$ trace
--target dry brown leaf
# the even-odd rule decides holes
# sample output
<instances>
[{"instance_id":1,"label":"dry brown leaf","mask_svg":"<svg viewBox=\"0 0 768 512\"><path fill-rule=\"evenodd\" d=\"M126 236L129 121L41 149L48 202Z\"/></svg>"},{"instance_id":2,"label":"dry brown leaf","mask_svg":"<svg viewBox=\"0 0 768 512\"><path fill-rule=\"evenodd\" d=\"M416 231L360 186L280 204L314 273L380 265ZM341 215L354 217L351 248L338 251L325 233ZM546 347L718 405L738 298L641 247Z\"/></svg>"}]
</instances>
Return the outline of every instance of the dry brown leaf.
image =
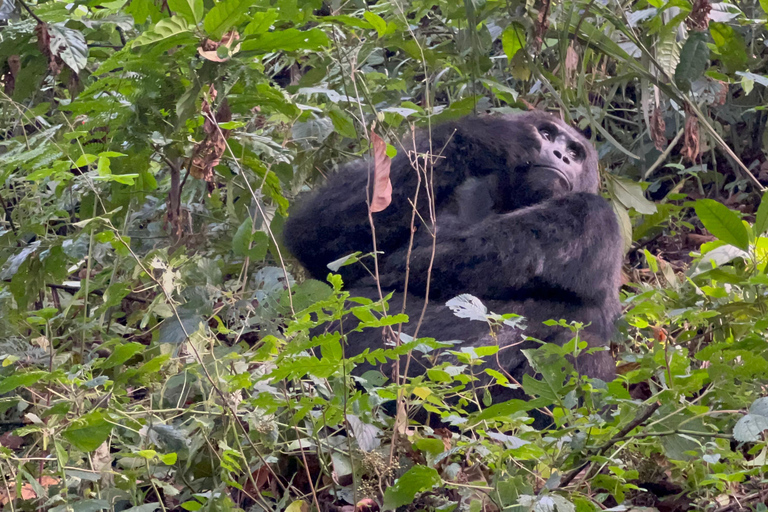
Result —
<instances>
[{"instance_id":1,"label":"dry brown leaf","mask_svg":"<svg viewBox=\"0 0 768 512\"><path fill-rule=\"evenodd\" d=\"M353 510L360 512L374 512L379 510L377 503L373 500L369 498L364 498L359 500Z\"/></svg>"},{"instance_id":2,"label":"dry brown leaf","mask_svg":"<svg viewBox=\"0 0 768 512\"><path fill-rule=\"evenodd\" d=\"M569 82L574 80L577 73L577 69L579 61L579 56L574 46L575 43L572 41L568 47L566 53L565 64L566 76Z\"/></svg>"},{"instance_id":3,"label":"dry brown leaf","mask_svg":"<svg viewBox=\"0 0 768 512\"><path fill-rule=\"evenodd\" d=\"M682 156L692 163L694 163L700 152L700 147L698 123L697 116L686 107L686 120L684 130L684 143L681 152Z\"/></svg>"},{"instance_id":4,"label":"dry brown leaf","mask_svg":"<svg viewBox=\"0 0 768 512\"><path fill-rule=\"evenodd\" d=\"M198 49L198 53L206 59L215 62L224 62L228 60L236 53L240 50L240 44L237 44L233 49L232 46L236 40L240 39L239 33L234 30L225 34L220 41L217 42L206 39ZM219 57L217 50L220 46L224 46L230 49L226 58Z\"/></svg>"},{"instance_id":5,"label":"dry brown leaf","mask_svg":"<svg viewBox=\"0 0 768 512\"><path fill-rule=\"evenodd\" d=\"M386 153L387 145L376 133L372 131L371 136L374 158L374 176L373 193L370 208L373 213L380 212L387 208L391 202L392 198L392 184L390 180L390 175L391 159Z\"/></svg>"},{"instance_id":6,"label":"dry brown leaf","mask_svg":"<svg viewBox=\"0 0 768 512\"><path fill-rule=\"evenodd\" d=\"M704 31L708 29L709 18L709 14L711 10L711 6L709 0L694 0L691 11L685 21L688 28L695 31Z\"/></svg>"},{"instance_id":7,"label":"dry brown leaf","mask_svg":"<svg viewBox=\"0 0 768 512\"><path fill-rule=\"evenodd\" d=\"M651 118L651 127L650 125L651 137L655 146L660 151L665 151L667 144L667 139L665 135L666 125L659 108L656 108L653 112Z\"/></svg>"},{"instance_id":8,"label":"dry brown leaf","mask_svg":"<svg viewBox=\"0 0 768 512\"><path fill-rule=\"evenodd\" d=\"M16 499L16 494L15 489L17 485L13 482L8 482L8 489L10 489L10 496L6 493L4 489L0 489L0 505L4 505ZM21 500L31 500L38 497L30 483L23 483L21 491ZM38 479L38 482L44 489L58 484L61 481L57 478L45 475Z\"/></svg>"},{"instance_id":9,"label":"dry brown leaf","mask_svg":"<svg viewBox=\"0 0 768 512\"><path fill-rule=\"evenodd\" d=\"M41 22L37 24L34 30L38 40L38 48L42 54L48 61L48 67L51 74L55 76L59 74L63 68L64 64L63 60L57 55L52 54L50 47L50 42L51 38L48 29L47 24Z\"/></svg>"},{"instance_id":10,"label":"dry brown leaf","mask_svg":"<svg viewBox=\"0 0 768 512\"><path fill-rule=\"evenodd\" d=\"M195 146L193 159L190 174L197 179L203 179L209 183L213 181L214 169L219 163L226 149L226 140L229 135L229 130L220 129L218 123L231 121L232 115L226 99L220 104L215 116L209 103L204 97L201 110L204 116L204 124L203 128L206 135L205 139ZM216 94L215 88L211 85L210 90L211 101L215 100Z\"/></svg>"}]
</instances>

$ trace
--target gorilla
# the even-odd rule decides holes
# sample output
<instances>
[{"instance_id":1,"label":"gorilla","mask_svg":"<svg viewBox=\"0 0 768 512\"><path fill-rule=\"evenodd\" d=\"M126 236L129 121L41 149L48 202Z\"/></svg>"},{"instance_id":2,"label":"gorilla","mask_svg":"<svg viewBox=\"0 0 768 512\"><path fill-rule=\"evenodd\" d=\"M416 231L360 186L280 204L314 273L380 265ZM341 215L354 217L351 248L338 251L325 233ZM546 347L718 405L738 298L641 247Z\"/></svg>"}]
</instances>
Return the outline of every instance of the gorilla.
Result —
<instances>
[{"instance_id":1,"label":"gorilla","mask_svg":"<svg viewBox=\"0 0 768 512\"><path fill-rule=\"evenodd\" d=\"M531 370L521 350L538 346L528 337L563 345L574 336L567 328L543 325L543 321L564 319L586 324L581 336L590 348L607 346L620 310L619 293L623 245L617 220L611 206L598 193L599 181L596 150L579 132L548 113L534 111L521 114L462 118L404 138L391 164L392 202L385 210L373 214L380 285L384 294L394 290L391 312L400 312L399 304L407 298L405 311L410 317L410 336L423 313L418 335L442 341L463 340L462 346L500 345L496 359L485 364L519 380ZM371 253L374 249L367 202L372 164L364 160L346 165L318 189L296 202L283 229L286 246L313 277L324 281L329 272L328 264L354 252ZM526 330L507 325L491 335L487 323L456 318L444 301L464 292L476 296L495 314L516 313L526 318ZM379 298L372 266L364 260L338 269L352 296ZM608 351L583 352L574 363L579 373L609 382L615 375L615 364ZM382 347L382 333L369 330L348 335L348 354ZM494 386L494 401L524 397L519 389ZM425 369L411 362L409 374L418 376Z\"/></svg>"}]
</instances>

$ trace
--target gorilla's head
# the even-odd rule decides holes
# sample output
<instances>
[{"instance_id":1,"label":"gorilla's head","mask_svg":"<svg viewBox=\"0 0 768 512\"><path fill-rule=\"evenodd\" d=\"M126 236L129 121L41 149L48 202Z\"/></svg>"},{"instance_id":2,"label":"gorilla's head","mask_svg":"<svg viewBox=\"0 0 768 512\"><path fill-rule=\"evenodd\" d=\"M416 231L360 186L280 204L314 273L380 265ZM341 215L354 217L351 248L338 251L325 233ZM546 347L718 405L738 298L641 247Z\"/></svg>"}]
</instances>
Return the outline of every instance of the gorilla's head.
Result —
<instances>
[{"instance_id":1,"label":"gorilla's head","mask_svg":"<svg viewBox=\"0 0 768 512\"><path fill-rule=\"evenodd\" d=\"M599 183L597 154L593 146L582 134L553 115L538 111L532 111L527 113L505 116L505 123L511 128L507 134L510 138L507 147L508 161L514 166L514 172L501 179L507 183L499 183L498 190L503 191L504 199L496 204L507 210L512 210L571 192L586 192L597 193Z\"/></svg>"}]
</instances>

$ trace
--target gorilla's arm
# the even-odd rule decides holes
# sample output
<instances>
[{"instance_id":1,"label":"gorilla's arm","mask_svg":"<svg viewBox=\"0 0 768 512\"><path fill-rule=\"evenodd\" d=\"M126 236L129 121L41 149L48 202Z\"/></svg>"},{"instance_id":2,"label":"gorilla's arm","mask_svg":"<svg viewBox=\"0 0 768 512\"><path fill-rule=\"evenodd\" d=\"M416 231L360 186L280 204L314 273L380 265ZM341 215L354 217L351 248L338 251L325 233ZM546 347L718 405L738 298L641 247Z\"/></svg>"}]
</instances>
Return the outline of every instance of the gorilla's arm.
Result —
<instances>
[{"instance_id":1,"label":"gorilla's arm","mask_svg":"<svg viewBox=\"0 0 768 512\"><path fill-rule=\"evenodd\" d=\"M433 298L447 298L462 293L470 292L483 299L515 300L536 299L578 302L583 305L602 305L610 297L616 294L620 281L620 267L622 259L622 241L617 220L611 207L602 197L587 193L574 193L506 214L492 214L476 224L459 226L461 219L446 216L438 219L437 233L430 293ZM409 287L419 294L426 290L427 271L432 254L432 239L427 232L417 233L410 261ZM387 272L382 275L383 286L402 289L407 252L402 248L387 257Z\"/></svg>"},{"instance_id":2,"label":"gorilla's arm","mask_svg":"<svg viewBox=\"0 0 768 512\"><path fill-rule=\"evenodd\" d=\"M509 176L518 164L530 161L539 150L539 141L532 137L528 117L521 117L513 123L504 118L467 118L433 128L431 134L419 132L413 137L406 137L391 164L390 178L393 185L392 203L384 211L373 214L376 230L377 248L387 254L406 245L410 235L412 204L418 192L417 204L421 218L429 219L423 154L431 152L435 161L434 169L427 173L435 179L430 195L438 212L454 198L454 191L471 176ZM343 167L322 187L307 196L292 209L284 230L284 240L291 252L315 278L324 280L329 272L328 263L355 251L369 252L373 250L366 200L366 189L372 162L358 161ZM341 269L346 282L349 286L366 274L359 264ZM419 174L412 163L418 154L423 156L417 160L423 178L419 186Z\"/></svg>"}]
</instances>

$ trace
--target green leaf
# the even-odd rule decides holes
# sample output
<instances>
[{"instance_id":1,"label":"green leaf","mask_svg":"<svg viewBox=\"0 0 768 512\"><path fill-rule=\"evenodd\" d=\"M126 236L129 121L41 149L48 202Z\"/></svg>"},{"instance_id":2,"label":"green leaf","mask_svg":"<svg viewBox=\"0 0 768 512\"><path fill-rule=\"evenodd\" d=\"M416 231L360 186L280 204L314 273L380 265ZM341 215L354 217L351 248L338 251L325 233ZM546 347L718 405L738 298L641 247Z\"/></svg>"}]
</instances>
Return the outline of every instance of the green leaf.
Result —
<instances>
[{"instance_id":1,"label":"green leaf","mask_svg":"<svg viewBox=\"0 0 768 512\"><path fill-rule=\"evenodd\" d=\"M46 372L28 372L30 373L16 374L12 375L0 380L0 394L4 394L14 390L19 387L24 387L29 386L35 383L45 376Z\"/></svg>"},{"instance_id":2,"label":"green leaf","mask_svg":"<svg viewBox=\"0 0 768 512\"><path fill-rule=\"evenodd\" d=\"M370 11L365 11L363 14L364 18L370 23L377 32L379 37L381 37L386 34L387 27L387 23L383 18L376 14Z\"/></svg>"},{"instance_id":3,"label":"green leaf","mask_svg":"<svg viewBox=\"0 0 768 512\"><path fill-rule=\"evenodd\" d=\"M749 246L749 237L746 229L737 214L718 202L710 199L703 199L696 202L694 208L699 219L707 230L713 235L719 239L743 250L747 250Z\"/></svg>"},{"instance_id":4,"label":"green leaf","mask_svg":"<svg viewBox=\"0 0 768 512\"><path fill-rule=\"evenodd\" d=\"M98 160L98 156L91 154L82 154L75 163L75 167L84 167Z\"/></svg>"},{"instance_id":5,"label":"green leaf","mask_svg":"<svg viewBox=\"0 0 768 512\"><path fill-rule=\"evenodd\" d=\"M105 420L100 410L94 410L73 422L62 434L74 447L84 452L91 452L100 446L109 436L112 430L112 424Z\"/></svg>"},{"instance_id":6,"label":"green leaf","mask_svg":"<svg viewBox=\"0 0 768 512\"><path fill-rule=\"evenodd\" d=\"M62 23L48 24L48 30L50 38L49 47L52 55L58 56L68 66L77 73L84 69L87 63L89 53L85 38L81 32L67 27Z\"/></svg>"},{"instance_id":7,"label":"green leaf","mask_svg":"<svg viewBox=\"0 0 768 512\"><path fill-rule=\"evenodd\" d=\"M204 21L204 28L206 32L212 39L219 40L225 32L239 23L255 0L225 0L215 4L213 8L206 14Z\"/></svg>"},{"instance_id":8,"label":"green leaf","mask_svg":"<svg viewBox=\"0 0 768 512\"><path fill-rule=\"evenodd\" d=\"M645 198L643 190L639 183L625 179L609 176L608 187L613 195L626 209L633 208L639 213L647 215L654 214L657 210L656 205Z\"/></svg>"},{"instance_id":9,"label":"green leaf","mask_svg":"<svg viewBox=\"0 0 768 512\"><path fill-rule=\"evenodd\" d=\"M768 192L763 194L757 213L756 220L754 224L753 229L755 236L760 236L768 230Z\"/></svg>"},{"instance_id":10,"label":"green leaf","mask_svg":"<svg viewBox=\"0 0 768 512\"><path fill-rule=\"evenodd\" d=\"M203 0L168 0L168 6L171 10L191 24L197 24L202 20L204 12L204 4Z\"/></svg>"},{"instance_id":11,"label":"green leaf","mask_svg":"<svg viewBox=\"0 0 768 512\"><path fill-rule=\"evenodd\" d=\"M111 368L122 364L126 361L146 348L143 344L136 342L132 342L123 345L117 346L111 355L104 362L101 366L104 368Z\"/></svg>"},{"instance_id":12,"label":"green leaf","mask_svg":"<svg viewBox=\"0 0 768 512\"><path fill-rule=\"evenodd\" d=\"M236 255L246 257L249 249L249 245L252 239L252 230L253 222L250 218L246 218L238 228L232 239L232 245L233 251Z\"/></svg>"},{"instance_id":13,"label":"green leaf","mask_svg":"<svg viewBox=\"0 0 768 512\"><path fill-rule=\"evenodd\" d=\"M681 51L680 60L676 68L674 77L676 85L685 92L689 91L692 83L703 75L709 61L710 50L707 45L706 34L703 32L692 32L686 41Z\"/></svg>"},{"instance_id":14,"label":"green leaf","mask_svg":"<svg viewBox=\"0 0 768 512\"><path fill-rule=\"evenodd\" d=\"M145 32L135 39L132 44L132 48L153 44L180 36L191 35L189 23L184 19L176 16L161 20L151 29Z\"/></svg>"},{"instance_id":15,"label":"green leaf","mask_svg":"<svg viewBox=\"0 0 768 512\"><path fill-rule=\"evenodd\" d=\"M733 27L720 22L712 22L709 24L710 32L720 55L720 59L725 67L726 71L730 73L744 69L748 61L747 49L744 41L741 35L735 31Z\"/></svg>"},{"instance_id":16,"label":"green leaf","mask_svg":"<svg viewBox=\"0 0 768 512\"><path fill-rule=\"evenodd\" d=\"M516 23L512 23L506 27L501 36L502 46L507 58L510 63L517 52L525 46L526 40L526 33L524 27Z\"/></svg>"},{"instance_id":17,"label":"green leaf","mask_svg":"<svg viewBox=\"0 0 768 512\"><path fill-rule=\"evenodd\" d=\"M339 108L332 108L328 114L337 133L345 137L355 139L357 138L357 133L353 122L351 118Z\"/></svg>"},{"instance_id":18,"label":"green leaf","mask_svg":"<svg viewBox=\"0 0 768 512\"><path fill-rule=\"evenodd\" d=\"M418 465L413 467L395 482L395 484L387 488L384 495L383 510L394 510L399 507L404 505L411 504L418 493L430 490L435 486L440 484L442 481L437 471L433 468Z\"/></svg>"},{"instance_id":19,"label":"green leaf","mask_svg":"<svg viewBox=\"0 0 768 512\"><path fill-rule=\"evenodd\" d=\"M760 0L760 5L764 12L767 13L768 13L768 0Z\"/></svg>"},{"instance_id":20,"label":"green leaf","mask_svg":"<svg viewBox=\"0 0 768 512\"><path fill-rule=\"evenodd\" d=\"M243 33L244 36L246 36L268 32L273 24L279 16L276 10L272 9L265 12L257 12L251 16L251 22L246 27Z\"/></svg>"},{"instance_id":21,"label":"green leaf","mask_svg":"<svg viewBox=\"0 0 768 512\"><path fill-rule=\"evenodd\" d=\"M285 30L259 34L245 40L241 45L241 51L257 51L261 52L284 51L311 50L316 50L329 44L328 36L321 30L316 28L304 31L293 28Z\"/></svg>"}]
</instances>

